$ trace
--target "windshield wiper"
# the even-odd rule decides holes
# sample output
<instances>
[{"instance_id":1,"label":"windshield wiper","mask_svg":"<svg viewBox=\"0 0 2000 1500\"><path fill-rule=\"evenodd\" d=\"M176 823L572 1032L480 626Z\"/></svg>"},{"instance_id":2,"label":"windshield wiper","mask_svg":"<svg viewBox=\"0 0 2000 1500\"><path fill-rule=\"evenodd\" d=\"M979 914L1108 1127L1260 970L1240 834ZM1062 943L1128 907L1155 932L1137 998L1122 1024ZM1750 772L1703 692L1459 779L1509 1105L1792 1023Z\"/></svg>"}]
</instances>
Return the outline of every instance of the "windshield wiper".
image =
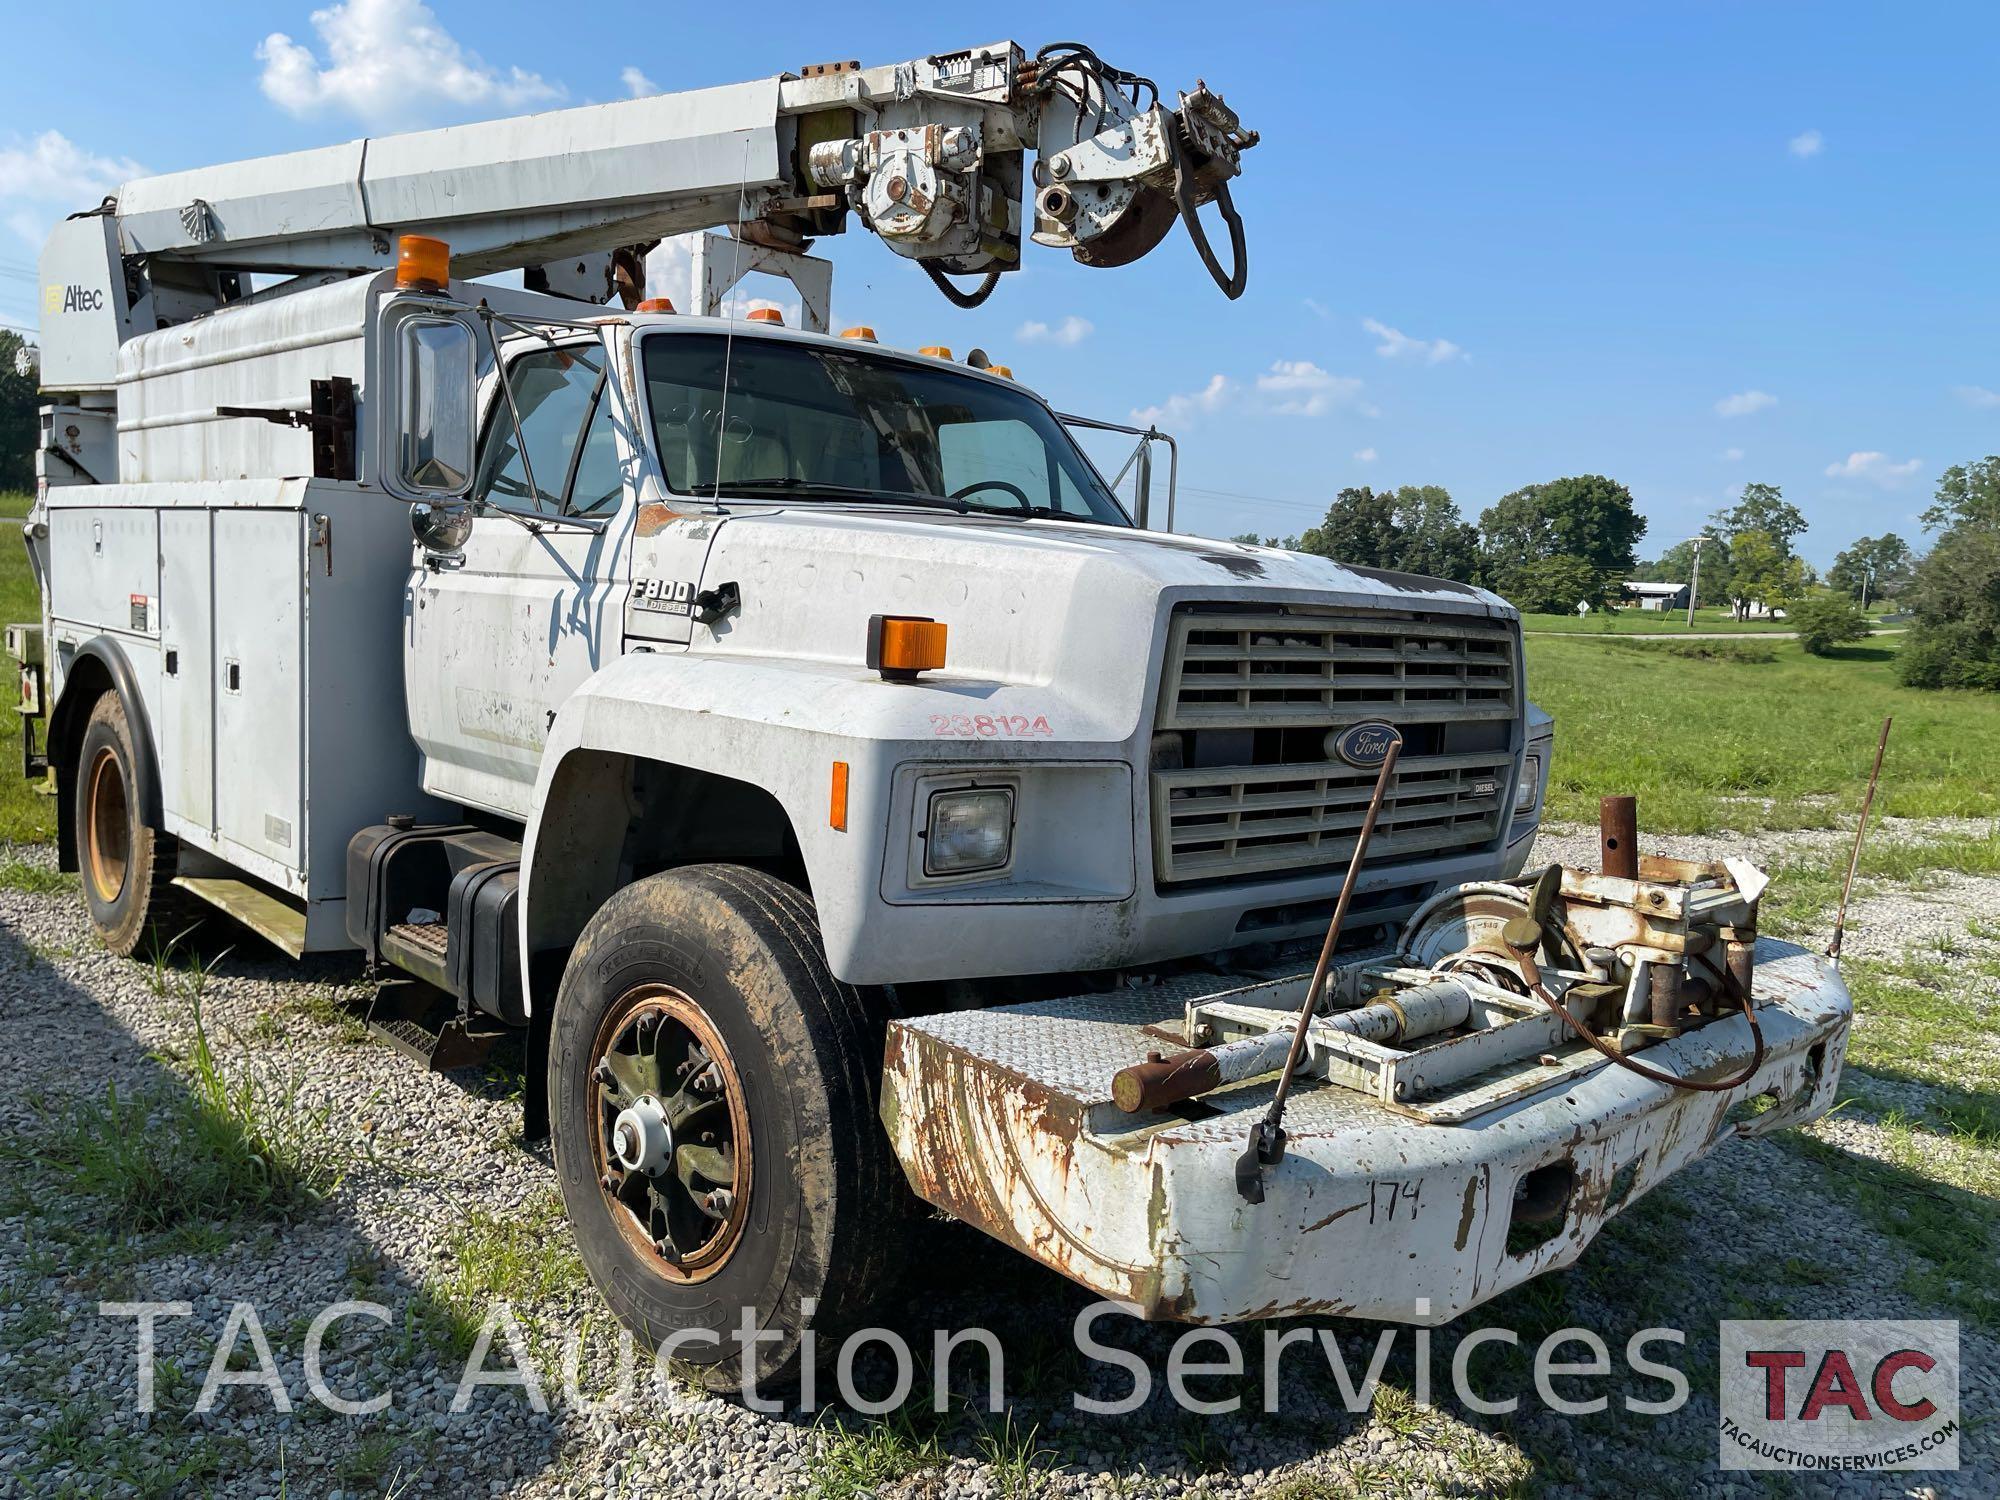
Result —
<instances>
[{"instance_id":1,"label":"windshield wiper","mask_svg":"<svg viewBox=\"0 0 2000 1500\"><path fill-rule=\"evenodd\" d=\"M970 514L975 508L966 502L948 497L901 491L889 491L832 482L783 478L760 478L747 480L723 482L721 489L849 499L947 510L959 514Z\"/></svg>"}]
</instances>

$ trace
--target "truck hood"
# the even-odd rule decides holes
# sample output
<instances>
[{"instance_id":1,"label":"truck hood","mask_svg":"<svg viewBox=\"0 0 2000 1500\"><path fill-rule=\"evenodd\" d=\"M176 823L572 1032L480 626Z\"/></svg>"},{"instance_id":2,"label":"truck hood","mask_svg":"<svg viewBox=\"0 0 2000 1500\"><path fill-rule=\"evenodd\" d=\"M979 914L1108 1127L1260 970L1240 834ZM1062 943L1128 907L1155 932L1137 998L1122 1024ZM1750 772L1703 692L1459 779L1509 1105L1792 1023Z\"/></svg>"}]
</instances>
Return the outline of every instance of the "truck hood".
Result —
<instances>
[{"instance_id":1,"label":"truck hood","mask_svg":"<svg viewBox=\"0 0 2000 1500\"><path fill-rule=\"evenodd\" d=\"M1168 604L1197 600L1461 614L1512 620L1515 610L1490 592L1461 584L1357 567L1279 549L1087 524L927 513L917 517L827 508L735 513L716 525L701 578L704 589L734 581L742 597L741 611L694 633L693 649L860 665L871 614L917 615L944 621L949 629L947 677L966 681L1041 684L1090 697L1115 720L1133 724L1164 633Z\"/></svg>"}]
</instances>

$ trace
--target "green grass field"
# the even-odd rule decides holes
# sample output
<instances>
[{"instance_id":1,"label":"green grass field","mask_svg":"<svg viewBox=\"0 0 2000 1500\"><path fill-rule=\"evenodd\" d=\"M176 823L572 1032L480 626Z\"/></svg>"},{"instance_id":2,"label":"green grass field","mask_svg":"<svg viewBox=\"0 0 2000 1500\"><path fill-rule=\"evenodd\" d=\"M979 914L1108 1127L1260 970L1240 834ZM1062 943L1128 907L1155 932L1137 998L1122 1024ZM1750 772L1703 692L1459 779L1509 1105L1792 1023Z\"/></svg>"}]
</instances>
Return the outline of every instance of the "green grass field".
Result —
<instances>
[{"instance_id":1,"label":"green grass field","mask_svg":"<svg viewBox=\"0 0 2000 1500\"><path fill-rule=\"evenodd\" d=\"M1981 693L1916 691L1896 685L1892 669L1897 636L1815 659L1790 640L1760 642L1734 659L1694 660L1667 647L1535 638L1527 642L1529 695L1556 716L1556 752L1548 807L1552 817L1594 822L1602 794L1631 793L1639 797L1641 827L1666 832L1831 826L1848 822L1862 792L1882 718L1895 717L1877 808L1889 816L1989 816L2000 810L2000 697Z\"/></svg>"},{"instance_id":2,"label":"green grass field","mask_svg":"<svg viewBox=\"0 0 2000 1500\"><path fill-rule=\"evenodd\" d=\"M55 809L53 799L40 793L19 775L21 726L17 715L8 711L0 725L0 843L42 842L54 837ZM17 522L27 514L32 498L25 494L0 494L0 623L33 622L40 618L40 607ZM9 684L7 696L12 697L13 662L3 664Z\"/></svg>"},{"instance_id":3,"label":"green grass field","mask_svg":"<svg viewBox=\"0 0 2000 1500\"><path fill-rule=\"evenodd\" d=\"M1691 631L1684 610L1663 612L1626 608L1613 613L1597 611L1581 619L1573 614L1525 614L1522 618L1523 630L1530 633L1648 635L1787 632L1791 627L1788 621L1756 620L1738 622L1726 608L1698 607ZM1871 618L1880 612L1871 608Z\"/></svg>"}]
</instances>

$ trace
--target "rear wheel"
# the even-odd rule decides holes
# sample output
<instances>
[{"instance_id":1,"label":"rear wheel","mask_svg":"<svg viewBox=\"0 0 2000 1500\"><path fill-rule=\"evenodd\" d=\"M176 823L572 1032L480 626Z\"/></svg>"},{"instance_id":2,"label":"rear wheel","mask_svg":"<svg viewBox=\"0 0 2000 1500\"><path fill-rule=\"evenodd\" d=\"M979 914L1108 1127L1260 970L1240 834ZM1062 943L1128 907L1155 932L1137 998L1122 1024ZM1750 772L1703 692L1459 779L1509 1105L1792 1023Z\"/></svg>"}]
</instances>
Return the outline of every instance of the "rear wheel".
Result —
<instances>
[{"instance_id":1,"label":"rear wheel","mask_svg":"<svg viewBox=\"0 0 2000 1500\"><path fill-rule=\"evenodd\" d=\"M622 889L591 920L571 957L555 1004L548 1067L556 1168L585 1266L617 1315L654 1349L672 1341L672 1356L715 1390L737 1387L749 1360L758 1385L785 1386L797 1377L805 1328L820 1330L826 1354L841 1331L860 1325L900 1268L916 1208L876 1117L886 1009L879 996L837 982L827 970L812 902L793 886L740 866L706 865L677 869ZM746 1311L755 1344L737 1338Z\"/></svg>"},{"instance_id":2,"label":"rear wheel","mask_svg":"<svg viewBox=\"0 0 2000 1500\"><path fill-rule=\"evenodd\" d=\"M113 692L98 698L85 725L74 783L73 825L81 884L92 923L107 949L124 957L136 951L150 932L163 942L175 938L190 916L183 893L172 885L176 864L176 845L170 834L143 821L137 778L137 759L130 725L121 700Z\"/></svg>"}]
</instances>

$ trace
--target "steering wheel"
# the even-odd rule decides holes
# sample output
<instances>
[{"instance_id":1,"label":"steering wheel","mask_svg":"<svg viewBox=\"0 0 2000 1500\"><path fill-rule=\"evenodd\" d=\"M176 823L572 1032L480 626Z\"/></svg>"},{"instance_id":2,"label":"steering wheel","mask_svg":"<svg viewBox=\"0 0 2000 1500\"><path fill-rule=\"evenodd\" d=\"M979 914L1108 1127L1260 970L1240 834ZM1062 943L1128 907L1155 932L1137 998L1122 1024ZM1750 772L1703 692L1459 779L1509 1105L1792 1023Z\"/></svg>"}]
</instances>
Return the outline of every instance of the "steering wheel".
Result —
<instances>
[{"instance_id":1,"label":"steering wheel","mask_svg":"<svg viewBox=\"0 0 2000 1500\"><path fill-rule=\"evenodd\" d=\"M970 484L952 492L949 498L960 501L972 494L985 489L995 489L1005 491L1019 504L1024 515L1032 516L1034 512L1033 504L1022 489L1008 481L997 479L984 479Z\"/></svg>"}]
</instances>

